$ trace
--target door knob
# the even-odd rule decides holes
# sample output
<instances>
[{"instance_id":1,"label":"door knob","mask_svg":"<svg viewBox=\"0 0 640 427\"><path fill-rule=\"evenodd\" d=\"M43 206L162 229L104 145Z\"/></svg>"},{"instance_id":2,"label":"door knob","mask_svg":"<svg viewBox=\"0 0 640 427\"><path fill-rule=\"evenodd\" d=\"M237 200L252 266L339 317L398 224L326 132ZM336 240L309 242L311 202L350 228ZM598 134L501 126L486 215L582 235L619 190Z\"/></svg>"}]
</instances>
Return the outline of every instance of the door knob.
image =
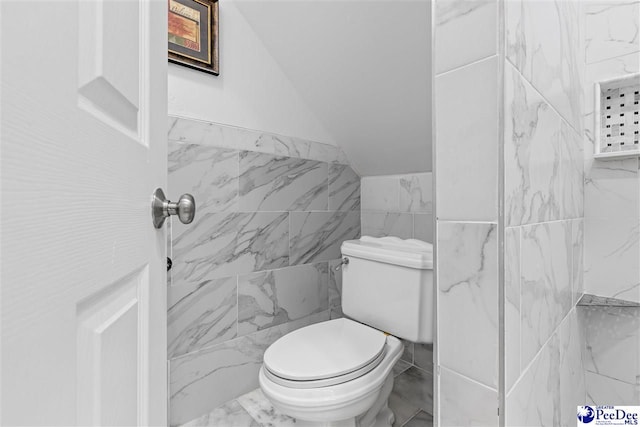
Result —
<instances>
[{"instance_id":1,"label":"door knob","mask_svg":"<svg viewBox=\"0 0 640 427\"><path fill-rule=\"evenodd\" d=\"M178 202L172 202L167 200L162 189L159 188L155 190L152 199L152 215L154 227L158 229L161 228L166 218L172 215L177 215L179 220L184 224L188 224L192 222L195 216L196 207L195 200L191 194L184 194L179 198Z\"/></svg>"}]
</instances>

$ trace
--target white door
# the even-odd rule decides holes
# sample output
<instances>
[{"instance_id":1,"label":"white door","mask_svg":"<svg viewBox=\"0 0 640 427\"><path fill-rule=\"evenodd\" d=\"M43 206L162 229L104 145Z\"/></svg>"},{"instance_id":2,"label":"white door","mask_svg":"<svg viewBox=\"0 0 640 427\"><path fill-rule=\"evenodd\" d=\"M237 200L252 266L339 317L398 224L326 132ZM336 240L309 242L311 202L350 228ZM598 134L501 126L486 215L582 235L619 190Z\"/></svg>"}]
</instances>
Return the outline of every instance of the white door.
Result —
<instances>
[{"instance_id":1,"label":"white door","mask_svg":"<svg viewBox=\"0 0 640 427\"><path fill-rule=\"evenodd\" d=\"M0 218L1 318L1 425L166 425L166 253L165 230L152 228L150 197L155 187L166 187L166 0L75 0L53 1L0 0L0 102L1 214Z\"/></svg>"}]
</instances>

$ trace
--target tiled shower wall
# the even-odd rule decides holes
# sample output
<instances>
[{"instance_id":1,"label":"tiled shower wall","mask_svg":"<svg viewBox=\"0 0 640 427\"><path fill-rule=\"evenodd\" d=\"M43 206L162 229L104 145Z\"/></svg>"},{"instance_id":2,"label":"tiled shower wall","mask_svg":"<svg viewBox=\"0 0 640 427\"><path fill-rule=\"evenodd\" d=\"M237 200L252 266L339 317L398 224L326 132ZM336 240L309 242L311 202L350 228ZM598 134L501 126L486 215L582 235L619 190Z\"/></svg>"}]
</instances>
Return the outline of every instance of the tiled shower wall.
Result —
<instances>
[{"instance_id":1,"label":"tiled shower wall","mask_svg":"<svg viewBox=\"0 0 640 427\"><path fill-rule=\"evenodd\" d=\"M332 146L215 124L171 117L169 137L169 182L168 197L173 200L186 191L194 195L197 205L196 219L188 226L173 220L171 224L171 242L169 254L173 261L168 292L168 354L170 370L170 421L173 426L189 421L240 395L258 387L257 376L264 350L279 337L297 328L340 315L340 276L335 271L342 241L360 237L360 179L348 165L342 151Z\"/></svg>"},{"instance_id":2,"label":"tiled shower wall","mask_svg":"<svg viewBox=\"0 0 640 427\"><path fill-rule=\"evenodd\" d=\"M594 83L640 72L640 39L637 32L640 27L640 1L619 2L615 1L600 2L584 1L583 6L586 78L584 89L585 134L584 138L585 178L585 269L584 276L586 293L619 300L616 304L640 303L640 176L638 172L640 165L636 157L620 160L605 161L593 159L594 143ZM586 372L587 403L631 405L640 403L640 307L579 306L580 320L584 335L583 356Z\"/></svg>"},{"instance_id":3,"label":"tiled shower wall","mask_svg":"<svg viewBox=\"0 0 640 427\"><path fill-rule=\"evenodd\" d=\"M435 80L438 292L437 301L438 320L439 416L441 426L499 424L498 405L502 402L502 417L507 426L573 424L576 406L585 400L578 324L575 306L582 291L583 170L582 135L582 77L578 3L560 0L545 2L527 0L454 2L439 0L435 1L436 76ZM499 324L500 304L504 303L504 325ZM504 333L504 349L500 349L500 333Z\"/></svg>"}]
</instances>

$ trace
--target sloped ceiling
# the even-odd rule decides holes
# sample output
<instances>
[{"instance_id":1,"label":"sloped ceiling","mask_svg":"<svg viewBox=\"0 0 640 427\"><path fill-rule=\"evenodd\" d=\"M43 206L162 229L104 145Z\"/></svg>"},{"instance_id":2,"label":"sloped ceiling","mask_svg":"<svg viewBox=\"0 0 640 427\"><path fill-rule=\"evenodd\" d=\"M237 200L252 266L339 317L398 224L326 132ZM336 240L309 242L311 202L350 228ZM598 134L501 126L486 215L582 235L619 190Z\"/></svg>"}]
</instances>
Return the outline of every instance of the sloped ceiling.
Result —
<instances>
[{"instance_id":1,"label":"sloped ceiling","mask_svg":"<svg viewBox=\"0 0 640 427\"><path fill-rule=\"evenodd\" d=\"M237 3L239 10L313 112L346 153L355 169L363 176L381 175L431 171L431 52L430 5L427 0L242 0Z\"/></svg>"}]
</instances>

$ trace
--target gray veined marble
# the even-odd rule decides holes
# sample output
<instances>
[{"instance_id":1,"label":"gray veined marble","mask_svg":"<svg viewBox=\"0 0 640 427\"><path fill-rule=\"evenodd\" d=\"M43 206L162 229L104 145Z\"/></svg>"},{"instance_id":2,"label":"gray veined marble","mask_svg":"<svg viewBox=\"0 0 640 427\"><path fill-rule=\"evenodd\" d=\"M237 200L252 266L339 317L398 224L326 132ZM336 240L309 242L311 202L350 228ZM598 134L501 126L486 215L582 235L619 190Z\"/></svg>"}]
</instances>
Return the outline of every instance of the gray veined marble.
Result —
<instances>
[{"instance_id":1,"label":"gray veined marble","mask_svg":"<svg viewBox=\"0 0 640 427\"><path fill-rule=\"evenodd\" d=\"M328 262L329 274L328 292L329 300L329 306L334 307L341 308L342 282L342 270L340 266L342 261L341 258L337 260L333 260Z\"/></svg>"},{"instance_id":2,"label":"gray veined marble","mask_svg":"<svg viewBox=\"0 0 640 427\"><path fill-rule=\"evenodd\" d=\"M299 319L328 309L328 263L323 263L303 265L239 276L238 281L238 334L242 335Z\"/></svg>"},{"instance_id":3,"label":"gray veined marble","mask_svg":"<svg viewBox=\"0 0 640 427\"><path fill-rule=\"evenodd\" d=\"M635 302L622 300L614 298L605 297L594 295L588 294L584 294L580 299L577 304L580 306L589 306L612 307L640 307L640 302Z\"/></svg>"},{"instance_id":4,"label":"gray veined marble","mask_svg":"<svg viewBox=\"0 0 640 427\"><path fill-rule=\"evenodd\" d=\"M360 177L354 172L352 168L346 165L334 164L329 164L329 210L341 211L350 210L360 210Z\"/></svg>"},{"instance_id":5,"label":"gray veined marble","mask_svg":"<svg viewBox=\"0 0 640 427\"><path fill-rule=\"evenodd\" d=\"M362 233L363 235L375 237L393 236L405 239L413 238L413 215L409 213L389 212L371 212L363 211L361 215Z\"/></svg>"},{"instance_id":6,"label":"gray veined marble","mask_svg":"<svg viewBox=\"0 0 640 427\"><path fill-rule=\"evenodd\" d=\"M620 56L634 52L640 52L640 24L638 18L640 11L640 2L634 1L613 1L586 2L585 7L585 59L588 64Z\"/></svg>"},{"instance_id":7,"label":"gray veined marble","mask_svg":"<svg viewBox=\"0 0 640 427\"><path fill-rule=\"evenodd\" d=\"M443 368L441 372L440 383L440 421L442 426L495 426L499 424L496 408L498 399L496 390L471 380L449 369Z\"/></svg>"},{"instance_id":8,"label":"gray veined marble","mask_svg":"<svg viewBox=\"0 0 640 427\"><path fill-rule=\"evenodd\" d=\"M401 176L399 180L399 197L400 211L406 212L425 213L431 213L433 208L432 185L432 173L418 174Z\"/></svg>"},{"instance_id":9,"label":"gray veined marble","mask_svg":"<svg viewBox=\"0 0 640 427\"><path fill-rule=\"evenodd\" d=\"M511 0L505 3L507 58L522 74L553 106L576 130L582 130L582 83L584 78L580 37L580 19L578 2L561 0L545 1Z\"/></svg>"},{"instance_id":10,"label":"gray veined marble","mask_svg":"<svg viewBox=\"0 0 640 427\"><path fill-rule=\"evenodd\" d=\"M360 238L360 213L356 211L347 211L345 212L290 212L290 265L333 260L341 257L340 246L344 240Z\"/></svg>"},{"instance_id":11,"label":"gray veined marble","mask_svg":"<svg viewBox=\"0 0 640 427\"><path fill-rule=\"evenodd\" d=\"M260 425L240 404L238 401L234 399L208 413L182 425L181 427L259 427Z\"/></svg>"},{"instance_id":12,"label":"gray veined marble","mask_svg":"<svg viewBox=\"0 0 640 427\"><path fill-rule=\"evenodd\" d=\"M571 221L560 221L522 227L521 256L521 366L526 366L534 357L572 307L572 295L571 272L573 262L572 257L572 244Z\"/></svg>"},{"instance_id":13,"label":"gray veined marble","mask_svg":"<svg viewBox=\"0 0 640 427\"><path fill-rule=\"evenodd\" d=\"M202 215L179 235L174 230L173 243L173 257L172 284L197 284L203 281L261 270L280 268L289 265L288 230L289 226L288 213L254 212L256 213L209 213Z\"/></svg>"},{"instance_id":14,"label":"gray veined marble","mask_svg":"<svg viewBox=\"0 0 640 427\"><path fill-rule=\"evenodd\" d=\"M224 341L234 338L237 332L237 305L236 276L228 278L207 281L194 285L181 285L170 287L168 293L168 357L172 358Z\"/></svg>"},{"instance_id":15,"label":"gray veined marble","mask_svg":"<svg viewBox=\"0 0 640 427\"><path fill-rule=\"evenodd\" d=\"M251 416L254 419L258 422L260 426L269 427L280 427L295 426L298 424L296 419L290 417L278 411L264 395L259 388L242 396L238 397L237 401Z\"/></svg>"},{"instance_id":16,"label":"gray veined marble","mask_svg":"<svg viewBox=\"0 0 640 427\"><path fill-rule=\"evenodd\" d=\"M504 148L505 170L505 217L507 226L556 220L562 217L562 200L561 151L559 142L561 119L545 101L508 63L505 69L505 135Z\"/></svg>"},{"instance_id":17,"label":"gray veined marble","mask_svg":"<svg viewBox=\"0 0 640 427\"><path fill-rule=\"evenodd\" d=\"M471 63L496 53L497 41L497 31L491 29L496 29L497 19L497 2L493 0L436 0L435 5L435 72L439 74Z\"/></svg>"},{"instance_id":18,"label":"gray veined marble","mask_svg":"<svg viewBox=\"0 0 640 427\"><path fill-rule=\"evenodd\" d=\"M183 193L190 193L195 197L197 205L197 215L200 216L204 213L236 210L238 194L238 151L191 144L183 144L170 141L168 157L168 199L175 200ZM178 228L187 227L180 224Z\"/></svg>"},{"instance_id":19,"label":"gray veined marble","mask_svg":"<svg viewBox=\"0 0 640 427\"><path fill-rule=\"evenodd\" d=\"M506 426L557 426L571 425L575 422L575 414L576 406L584 404L585 398L585 383L579 347L580 338L575 310L572 310L557 330L549 339L512 390L507 396L506 403Z\"/></svg>"},{"instance_id":20,"label":"gray veined marble","mask_svg":"<svg viewBox=\"0 0 640 427\"><path fill-rule=\"evenodd\" d=\"M335 146L327 144L304 140L299 138L289 137L198 120L179 117L170 117L168 139L174 141L178 141L207 146L259 152L320 161L330 163L348 164L348 160L342 150Z\"/></svg>"},{"instance_id":21,"label":"gray veined marble","mask_svg":"<svg viewBox=\"0 0 640 427\"><path fill-rule=\"evenodd\" d=\"M210 412L215 408L233 399L258 387L258 372L262 363L264 351L278 338L298 328L329 319L329 312L325 311L296 321L276 326L209 347L171 360L170 365L170 422L171 426L180 425Z\"/></svg>"},{"instance_id":22,"label":"gray veined marble","mask_svg":"<svg viewBox=\"0 0 640 427\"><path fill-rule=\"evenodd\" d=\"M271 211L326 210L328 206L328 163L289 157L279 157L267 154L244 151L240 153L239 174L239 211Z\"/></svg>"},{"instance_id":23,"label":"gray veined marble","mask_svg":"<svg viewBox=\"0 0 640 427\"><path fill-rule=\"evenodd\" d=\"M572 283L573 305L576 305L584 293L584 218L580 218L572 221L572 256L573 260L572 271Z\"/></svg>"},{"instance_id":24,"label":"gray veined marble","mask_svg":"<svg viewBox=\"0 0 640 427\"><path fill-rule=\"evenodd\" d=\"M492 223L456 223L440 222L438 226L439 240L438 270L439 274L438 292L440 317L439 348L439 363L444 367L448 368L490 387L497 388L498 374L498 264L497 225ZM465 343L465 348L474 348L472 352L460 350L460 343Z\"/></svg>"}]
</instances>

